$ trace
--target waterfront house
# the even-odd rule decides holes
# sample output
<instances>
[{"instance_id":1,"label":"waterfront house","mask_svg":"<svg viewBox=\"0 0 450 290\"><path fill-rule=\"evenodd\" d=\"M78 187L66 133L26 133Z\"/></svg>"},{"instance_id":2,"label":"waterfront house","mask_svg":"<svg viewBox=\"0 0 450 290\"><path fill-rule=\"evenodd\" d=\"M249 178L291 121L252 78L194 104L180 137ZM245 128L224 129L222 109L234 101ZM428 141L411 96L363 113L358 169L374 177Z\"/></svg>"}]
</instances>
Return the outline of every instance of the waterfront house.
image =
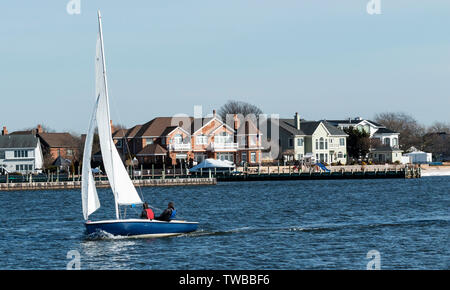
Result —
<instances>
[{"instance_id":1,"label":"waterfront house","mask_svg":"<svg viewBox=\"0 0 450 290\"><path fill-rule=\"evenodd\" d=\"M44 131L41 125L37 125L36 129L29 130L25 131L16 131L11 133L11 135L33 135L39 138L42 147L42 151L44 156L44 160L47 166L53 164L58 158L62 158L66 160L75 161L80 160L80 151L81 145L80 141L69 133L65 132L61 133L49 132Z\"/></svg>"},{"instance_id":2,"label":"waterfront house","mask_svg":"<svg viewBox=\"0 0 450 290\"><path fill-rule=\"evenodd\" d=\"M227 124L221 120L214 110L212 116L201 118L195 118L186 116L176 117L158 117L142 125L137 125L131 128L114 131L113 139L124 160L135 156L141 164L168 164L175 165L180 163L197 164L208 158L238 162L259 163L261 154L260 135L256 127L247 120L240 122L237 117L232 125Z\"/></svg>"},{"instance_id":3,"label":"waterfront house","mask_svg":"<svg viewBox=\"0 0 450 290\"><path fill-rule=\"evenodd\" d=\"M379 140L380 144L393 147L395 149L399 149L399 133L391 130L383 125L373 121L356 117L357 118L352 118L340 120L325 120L330 124L342 130L346 128L353 127L367 132L371 138Z\"/></svg>"},{"instance_id":4,"label":"waterfront house","mask_svg":"<svg viewBox=\"0 0 450 290\"><path fill-rule=\"evenodd\" d=\"M402 161L402 152L404 152L397 147L393 147L388 145L382 145L370 149L369 158L372 162L379 163L401 163Z\"/></svg>"},{"instance_id":5,"label":"waterfront house","mask_svg":"<svg viewBox=\"0 0 450 290\"><path fill-rule=\"evenodd\" d=\"M40 172L43 166L43 156L41 146L40 139L34 135L29 134L27 135L9 135L5 127L0 138L0 172L13 173L15 172L23 174Z\"/></svg>"},{"instance_id":6,"label":"waterfront house","mask_svg":"<svg viewBox=\"0 0 450 290\"><path fill-rule=\"evenodd\" d=\"M269 122L274 122L278 123L279 129L279 159L286 161L302 161L312 163L317 162L346 164L347 157L346 142L347 134L340 129L332 125L325 121L308 121L301 119L297 112L293 119L270 119ZM271 139L278 137L270 135ZM267 127L273 126L269 124Z\"/></svg>"},{"instance_id":7,"label":"waterfront house","mask_svg":"<svg viewBox=\"0 0 450 290\"><path fill-rule=\"evenodd\" d=\"M341 120L326 120L331 124L341 129L352 127L369 133L369 137L373 140L368 157L371 161L378 163L390 163L401 162L402 153L403 151L399 149L399 133L389 129L383 125L373 121L364 119L360 117Z\"/></svg>"}]
</instances>

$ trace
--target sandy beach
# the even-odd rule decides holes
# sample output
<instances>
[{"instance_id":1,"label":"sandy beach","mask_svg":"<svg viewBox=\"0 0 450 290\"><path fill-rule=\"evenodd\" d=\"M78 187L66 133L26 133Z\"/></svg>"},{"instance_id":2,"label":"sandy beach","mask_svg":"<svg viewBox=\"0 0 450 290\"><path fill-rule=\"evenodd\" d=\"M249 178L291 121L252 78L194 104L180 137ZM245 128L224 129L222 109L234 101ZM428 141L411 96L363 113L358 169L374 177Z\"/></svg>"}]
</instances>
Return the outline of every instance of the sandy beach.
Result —
<instances>
[{"instance_id":1,"label":"sandy beach","mask_svg":"<svg viewBox=\"0 0 450 290\"><path fill-rule=\"evenodd\" d=\"M432 176L450 176L450 167L449 165L437 166L433 166L423 165L421 166L422 170L422 175L423 177Z\"/></svg>"}]
</instances>

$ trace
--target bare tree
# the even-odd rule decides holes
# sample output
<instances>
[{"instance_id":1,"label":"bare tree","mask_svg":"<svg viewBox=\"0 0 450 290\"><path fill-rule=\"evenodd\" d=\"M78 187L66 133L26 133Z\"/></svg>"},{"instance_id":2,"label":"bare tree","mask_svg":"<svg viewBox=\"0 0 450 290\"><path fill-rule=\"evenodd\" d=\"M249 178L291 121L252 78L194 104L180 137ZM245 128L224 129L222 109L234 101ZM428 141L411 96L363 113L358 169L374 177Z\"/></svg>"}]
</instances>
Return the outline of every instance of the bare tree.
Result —
<instances>
[{"instance_id":1,"label":"bare tree","mask_svg":"<svg viewBox=\"0 0 450 290\"><path fill-rule=\"evenodd\" d=\"M422 138L425 132L425 128L421 125L411 116L401 112L386 112L384 113L376 114L374 120L378 123L383 124L387 128L396 132L400 133L399 139L400 149L406 150L413 146L420 149L423 149Z\"/></svg>"},{"instance_id":2,"label":"bare tree","mask_svg":"<svg viewBox=\"0 0 450 290\"><path fill-rule=\"evenodd\" d=\"M223 105L222 106L219 110L218 113L222 120L226 120L226 116L228 115L241 114L245 117L251 114L255 115L256 117L261 114L263 113L261 109L255 105L241 101L229 100L228 102Z\"/></svg>"},{"instance_id":3,"label":"bare tree","mask_svg":"<svg viewBox=\"0 0 450 290\"><path fill-rule=\"evenodd\" d=\"M450 123L436 122L428 128L426 133L423 137L424 151L433 153L433 158L439 161L446 160L450 157Z\"/></svg>"}]
</instances>

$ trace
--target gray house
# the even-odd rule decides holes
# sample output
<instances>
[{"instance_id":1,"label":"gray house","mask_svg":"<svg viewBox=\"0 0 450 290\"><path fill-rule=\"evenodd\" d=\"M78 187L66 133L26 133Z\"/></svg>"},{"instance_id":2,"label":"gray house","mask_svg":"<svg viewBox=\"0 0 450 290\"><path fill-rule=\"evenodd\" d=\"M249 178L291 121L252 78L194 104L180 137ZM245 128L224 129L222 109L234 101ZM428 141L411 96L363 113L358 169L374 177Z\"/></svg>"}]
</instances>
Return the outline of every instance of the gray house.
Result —
<instances>
[{"instance_id":1,"label":"gray house","mask_svg":"<svg viewBox=\"0 0 450 290\"><path fill-rule=\"evenodd\" d=\"M11 173L16 172L24 174L29 173L38 173L43 166L43 156L40 141L35 135L2 135L0 138L0 173Z\"/></svg>"}]
</instances>

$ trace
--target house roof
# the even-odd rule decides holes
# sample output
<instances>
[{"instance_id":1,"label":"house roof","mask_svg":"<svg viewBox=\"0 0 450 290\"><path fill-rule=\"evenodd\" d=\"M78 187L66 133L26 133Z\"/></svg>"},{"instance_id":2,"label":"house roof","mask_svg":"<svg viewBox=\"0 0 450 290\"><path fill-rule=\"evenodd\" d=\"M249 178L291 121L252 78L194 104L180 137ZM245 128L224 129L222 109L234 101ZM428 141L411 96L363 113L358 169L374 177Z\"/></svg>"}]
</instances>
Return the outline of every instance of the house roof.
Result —
<instances>
[{"instance_id":1,"label":"house roof","mask_svg":"<svg viewBox=\"0 0 450 290\"><path fill-rule=\"evenodd\" d=\"M126 129L121 129L117 130L112 133L112 137L115 138L121 138L125 137L127 133L130 130Z\"/></svg>"},{"instance_id":2,"label":"house roof","mask_svg":"<svg viewBox=\"0 0 450 290\"><path fill-rule=\"evenodd\" d=\"M347 134L338 128L332 125L326 121L310 121L300 120L300 130L297 130L296 128L294 119L280 119L280 127L281 127L289 132L294 135L312 135L316 131L321 122L324 125L331 135L344 136Z\"/></svg>"},{"instance_id":3,"label":"house roof","mask_svg":"<svg viewBox=\"0 0 450 290\"><path fill-rule=\"evenodd\" d=\"M193 119L189 117L157 117L146 123L142 125L133 127L131 130L136 132L130 132L126 135L129 137L139 137L162 136L167 136L163 134L169 133L175 129L178 126L182 128L188 132L190 132L191 120ZM171 131L167 129L171 127Z\"/></svg>"},{"instance_id":4,"label":"house roof","mask_svg":"<svg viewBox=\"0 0 450 290\"><path fill-rule=\"evenodd\" d=\"M402 152L402 150L398 148L394 148L388 145L383 145L385 146L380 146L372 149L369 151L374 152Z\"/></svg>"},{"instance_id":5,"label":"house roof","mask_svg":"<svg viewBox=\"0 0 450 290\"><path fill-rule=\"evenodd\" d=\"M292 119L279 119L279 127L287 131L293 135L306 135L304 131L303 132L302 119L301 121L300 130L297 130L296 125L293 123L296 122ZM272 119L271 120L272 122Z\"/></svg>"},{"instance_id":6,"label":"house roof","mask_svg":"<svg viewBox=\"0 0 450 290\"><path fill-rule=\"evenodd\" d=\"M150 144L146 146L140 151L137 154L137 156L144 155L165 155L167 154L167 150L158 144L157 144L153 143L155 144Z\"/></svg>"},{"instance_id":7,"label":"house roof","mask_svg":"<svg viewBox=\"0 0 450 290\"><path fill-rule=\"evenodd\" d=\"M11 135L28 135L36 133L32 131L34 130L26 130L24 131L15 131L8 134Z\"/></svg>"},{"instance_id":8,"label":"house roof","mask_svg":"<svg viewBox=\"0 0 450 290\"><path fill-rule=\"evenodd\" d=\"M398 134L398 133L389 129L385 128L380 128L373 134L380 134L385 133Z\"/></svg>"},{"instance_id":9,"label":"house roof","mask_svg":"<svg viewBox=\"0 0 450 290\"><path fill-rule=\"evenodd\" d=\"M334 126L338 126L340 124L346 124L355 125L361 123L362 121L366 121L378 127L384 127L383 125L378 123L371 120L361 119L357 118L355 119L350 119L332 120L324 120L326 121Z\"/></svg>"},{"instance_id":10,"label":"house roof","mask_svg":"<svg viewBox=\"0 0 450 290\"><path fill-rule=\"evenodd\" d=\"M43 142L47 145L52 148L70 148L77 147L79 146L78 141L75 137L68 133L40 133L39 136Z\"/></svg>"},{"instance_id":11,"label":"house roof","mask_svg":"<svg viewBox=\"0 0 450 290\"><path fill-rule=\"evenodd\" d=\"M57 156L59 157L53 162L53 165L58 166L70 166L72 163L72 161L68 159L62 158L61 156Z\"/></svg>"},{"instance_id":12,"label":"house roof","mask_svg":"<svg viewBox=\"0 0 450 290\"><path fill-rule=\"evenodd\" d=\"M0 136L0 148L34 148L36 147L38 143L38 138L35 136L30 134L28 135L10 135Z\"/></svg>"}]
</instances>

